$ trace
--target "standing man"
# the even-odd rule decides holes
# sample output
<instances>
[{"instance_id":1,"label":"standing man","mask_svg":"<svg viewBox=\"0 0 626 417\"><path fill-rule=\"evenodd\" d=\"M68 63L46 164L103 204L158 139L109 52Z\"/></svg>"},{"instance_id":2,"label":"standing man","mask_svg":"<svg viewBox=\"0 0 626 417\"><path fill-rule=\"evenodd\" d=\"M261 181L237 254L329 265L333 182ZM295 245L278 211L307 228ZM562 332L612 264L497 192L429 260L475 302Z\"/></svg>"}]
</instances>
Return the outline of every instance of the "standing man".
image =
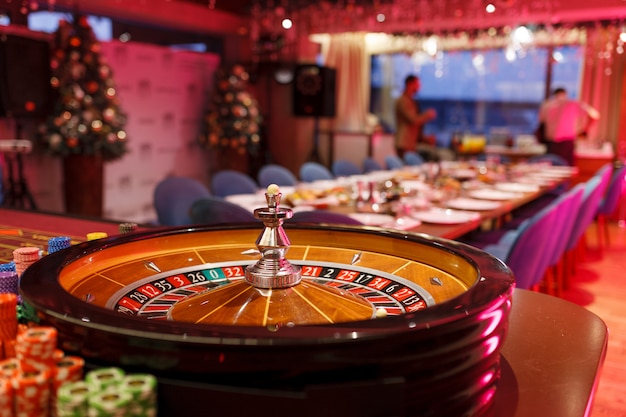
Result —
<instances>
[{"instance_id":1,"label":"standing man","mask_svg":"<svg viewBox=\"0 0 626 417\"><path fill-rule=\"evenodd\" d=\"M547 152L561 156L572 166L575 164L574 151L576 138L586 135L590 127L600 116L598 111L587 104L580 101L568 98L567 91L563 88L557 88L549 99L542 104L539 115L539 121L544 123L546 140Z\"/></svg>"},{"instance_id":2,"label":"standing man","mask_svg":"<svg viewBox=\"0 0 626 417\"><path fill-rule=\"evenodd\" d=\"M430 108L421 114L418 104L414 99L420 87L420 81L418 77L414 75L408 75L405 80L405 87L403 93L397 100L395 106L396 127L395 142L395 146L399 157L403 157L404 153L408 151L417 151L417 145L423 142L423 125L436 117L436 111ZM433 143L428 144L433 146Z\"/></svg>"}]
</instances>

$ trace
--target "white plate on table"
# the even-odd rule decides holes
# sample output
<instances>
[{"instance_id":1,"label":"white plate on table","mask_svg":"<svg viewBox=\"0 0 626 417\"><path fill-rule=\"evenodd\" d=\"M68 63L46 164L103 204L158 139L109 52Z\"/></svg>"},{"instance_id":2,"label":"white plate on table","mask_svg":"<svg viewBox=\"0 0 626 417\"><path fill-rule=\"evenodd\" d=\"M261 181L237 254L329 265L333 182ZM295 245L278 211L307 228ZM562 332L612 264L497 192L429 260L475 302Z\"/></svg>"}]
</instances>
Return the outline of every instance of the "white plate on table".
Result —
<instances>
[{"instance_id":1,"label":"white plate on table","mask_svg":"<svg viewBox=\"0 0 626 417\"><path fill-rule=\"evenodd\" d=\"M486 188L482 189L474 190L469 193L469 196L477 199L492 200L498 201L511 200L516 199L522 197L522 194L503 191L495 189Z\"/></svg>"},{"instance_id":2,"label":"white plate on table","mask_svg":"<svg viewBox=\"0 0 626 417\"><path fill-rule=\"evenodd\" d=\"M506 182L500 183L495 184L495 189L508 192L519 193L531 193L539 191L540 189L539 185L521 183L511 182Z\"/></svg>"},{"instance_id":3,"label":"white plate on table","mask_svg":"<svg viewBox=\"0 0 626 417\"><path fill-rule=\"evenodd\" d=\"M475 210L479 211L484 210L493 210L499 207L501 203L495 201L484 200L460 197L448 201L446 205L450 208L464 210Z\"/></svg>"},{"instance_id":4,"label":"white plate on table","mask_svg":"<svg viewBox=\"0 0 626 417\"><path fill-rule=\"evenodd\" d=\"M349 216L354 219L366 225L373 226L381 226L385 224L394 222L394 217L390 215L383 214L377 213L350 213Z\"/></svg>"},{"instance_id":5,"label":"white plate on table","mask_svg":"<svg viewBox=\"0 0 626 417\"><path fill-rule=\"evenodd\" d=\"M475 212L438 208L430 208L432 209L421 211L415 211L411 216L423 222L438 224L457 224L480 219L480 214Z\"/></svg>"}]
</instances>

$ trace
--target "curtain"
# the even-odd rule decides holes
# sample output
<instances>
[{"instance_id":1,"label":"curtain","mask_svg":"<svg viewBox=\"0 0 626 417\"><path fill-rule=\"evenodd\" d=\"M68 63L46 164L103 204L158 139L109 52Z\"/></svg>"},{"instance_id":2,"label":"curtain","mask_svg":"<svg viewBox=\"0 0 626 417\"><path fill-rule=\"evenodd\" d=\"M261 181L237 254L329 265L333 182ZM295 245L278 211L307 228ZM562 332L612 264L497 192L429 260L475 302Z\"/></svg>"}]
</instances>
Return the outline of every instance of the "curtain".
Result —
<instances>
[{"instance_id":1,"label":"curtain","mask_svg":"<svg viewBox=\"0 0 626 417\"><path fill-rule=\"evenodd\" d=\"M370 67L369 56L366 51L365 38L365 33L356 32L354 33L344 33L331 35L324 62L328 67L335 68L337 72L336 87L336 118L334 122L334 130L338 132L353 132L358 133L367 132L367 120L369 105L369 89Z\"/></svg>"},{"instance_id":2,"label":"curtain","mask_svg":"<svg viewBox=\"0 0 626 417\"><path fill-rule=\"evenodd\" d=\"M609 142L616 150L623 148L624 134L620 134L624 129L621 114L624 84L623 80L626 61L626 53L618 53L616 46L619 33L616 27L598 27L589 30L584 59L585 64L582 76L580 99L597 109L600 113L600 120L592 128L589 137L596 139L598 143Z\"/></svg>"}]
</instances>

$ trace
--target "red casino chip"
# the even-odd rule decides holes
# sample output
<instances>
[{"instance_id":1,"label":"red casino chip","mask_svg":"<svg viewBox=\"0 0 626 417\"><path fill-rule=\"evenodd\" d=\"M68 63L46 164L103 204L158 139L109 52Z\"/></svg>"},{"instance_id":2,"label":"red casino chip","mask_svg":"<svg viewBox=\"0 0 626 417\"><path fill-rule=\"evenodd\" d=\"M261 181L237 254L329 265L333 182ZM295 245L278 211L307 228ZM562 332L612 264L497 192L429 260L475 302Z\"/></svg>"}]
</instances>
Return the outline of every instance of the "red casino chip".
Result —
<instances>
[{"instance_id":1,"label":"red casino chip","mask_svg":"<svg viewBox=\"0 0 626 417\"><path fill-rule=\"evenodd\" d=\"M16 310L17 304L17 295L10 293L0 293L0 341L8 341L16 339L18 326Z\"/></svg>"},{"instance_id":2,"label":"red casino chip","mask_svg":"<svg viewBox=\"0 0 626 417\"><path fill-rule=\"evenodd\" d=\"M6 378L0 378L0 416L9 415L13 415L13 388L10 379ZM4 410L6 412L10 411L10 414L2 414Z\"/></svg>"},{"instance_id":3,"label":"red casino chip","mask_svg":"<svg viewBox=\"0 0 626 417\"><path fill-rule=\"evenodd\" d=\"M50 393L49 372L45 371L28 371L20 370L20 372L10 380L13 389L14 397L15 415L47 415L47 411L49 406Z\"/></svg>"},{"instance_id":4,"label":"red casino chip","mask_svg":"<svg viewBox=\"0 0 626 417\"><path fill-rule=\"evenodd\" d=\"M4 378L5 379L9 379L15 377L19 373L20 369L20 364L18 360L14 358L5 359L0 362L0 380Z\"/></svg>"},{"instance_id":5,"label":"red casino chip","mask_svg":"<svg viewBox=\"0 0 626 417\"><path fill-rule=\"evenodd\" d=\"M57 330L52 327L39 326L30 328L23 332L18 334L16 348L16 356L20 363L23 370L46 370L50 371L55 367L56 363L55 357L57 350Z\"/></svg>"}]
</instances>

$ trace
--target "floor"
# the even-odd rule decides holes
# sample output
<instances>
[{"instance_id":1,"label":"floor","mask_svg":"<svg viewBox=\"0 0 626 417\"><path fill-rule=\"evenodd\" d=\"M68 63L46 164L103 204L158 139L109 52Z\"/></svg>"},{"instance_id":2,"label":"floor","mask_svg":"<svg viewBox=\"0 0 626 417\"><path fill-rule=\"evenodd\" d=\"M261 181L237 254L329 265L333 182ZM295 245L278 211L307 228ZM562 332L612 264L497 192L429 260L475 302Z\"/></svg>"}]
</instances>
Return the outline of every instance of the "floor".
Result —
<instances>
[{"instance_id":1,"label":"floor","mask_svg":"<svg viewBox=\"0 0 626 417\"><path fill-rule=\"evenodd\" d=\"M586 308L604 320L609 330L608 349L593 407L590 417L626 417L626 223L614 221L610 223L610 246L599 249L595 224L591 226L586 233L586 250L577 267L576 274L572 277L569 287L564 292L562 297Z\"/></svg>"}]
</instances>

